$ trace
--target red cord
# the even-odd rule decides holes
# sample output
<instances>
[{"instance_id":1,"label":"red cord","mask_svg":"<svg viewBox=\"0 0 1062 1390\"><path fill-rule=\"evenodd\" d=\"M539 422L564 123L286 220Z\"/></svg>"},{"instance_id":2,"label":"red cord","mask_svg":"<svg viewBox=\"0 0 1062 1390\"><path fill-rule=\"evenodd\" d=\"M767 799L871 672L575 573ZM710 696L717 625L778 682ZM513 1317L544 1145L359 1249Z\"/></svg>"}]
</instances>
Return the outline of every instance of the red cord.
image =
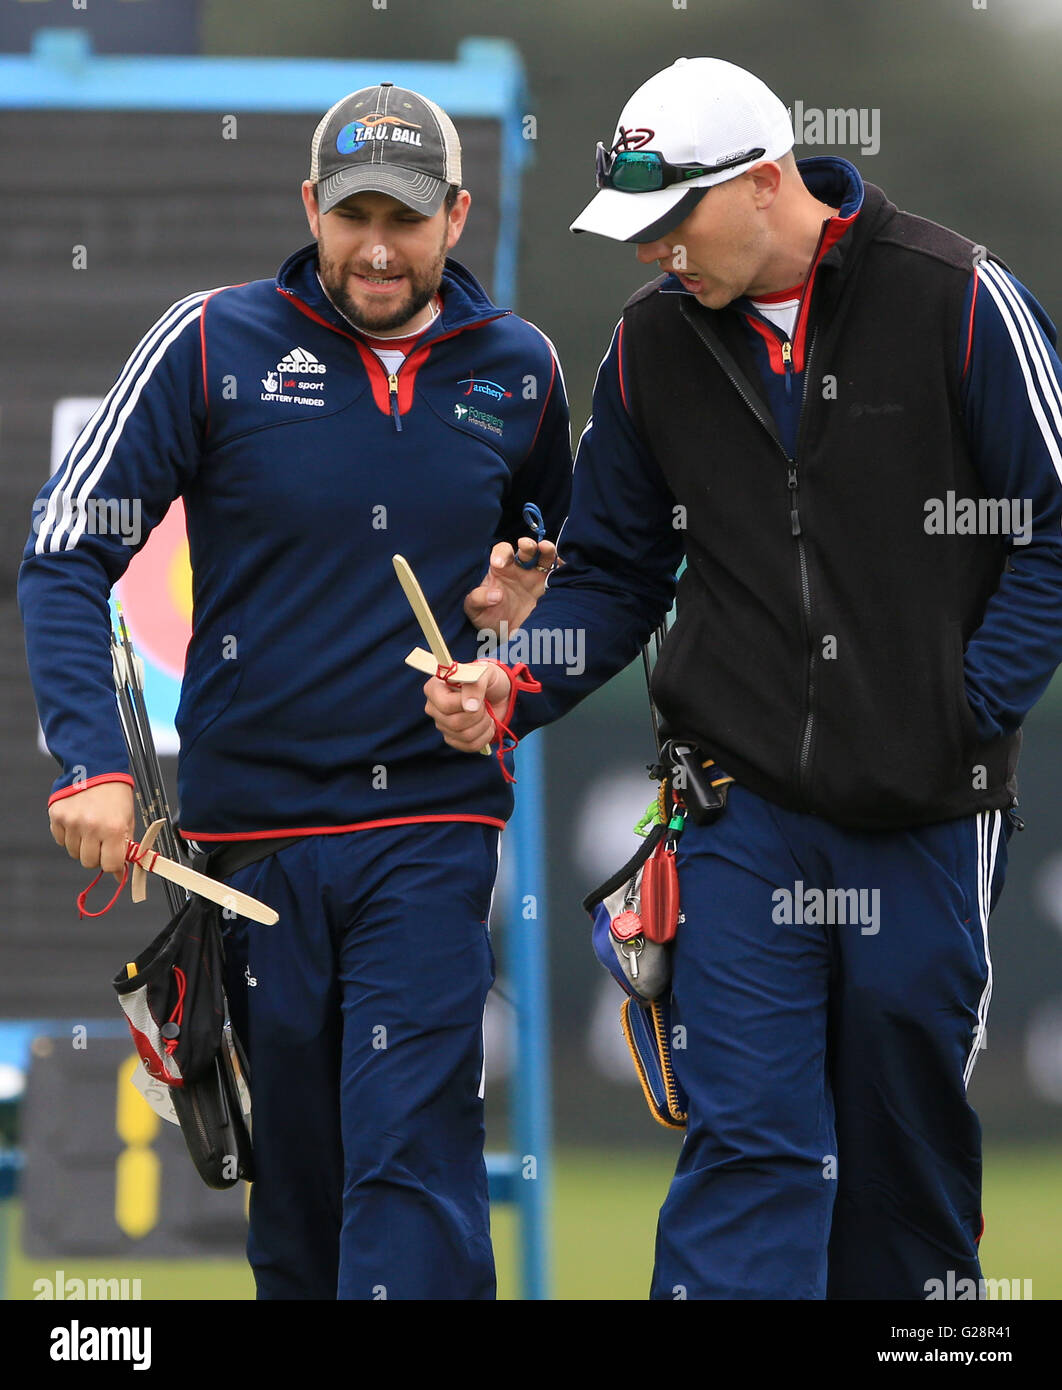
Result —
<instances>
[{"instance_id":1,"label":"red cord","mask_svg":"<svg viewBox=\"0 0 1062 1390\"><path fill-rule=\"evenodd\" d=\"M129 863L140 865L150 872L158 856L157 852L149 850L150 862L145 863L145 853L141 851L140 845L134 841L129 841L123 866L122 878L110 901L99 911L89 911L85 904L89 894L103 876L102 868L89 885L78 895L77 902L80 918L90 917L95 918L105 915L116 903L127 881Z\"/></svg>"},{"instance_id":2,"label":"red cord","mask_svg":"<svg viewBox=\"0 0 1062 1390\"><path fill-rule=\"evenodd\" d=\"M541 693L542 686L533 676L524 662L511 668L498 660L483 658L500 667L509 675L511 683L510 696L504 716L500 718L495 714L488 700L484 700L484 708L494 727L494 733L489 741L492 745L497 743L496 757L504 779L511 784L517 781L504 764L504 756L518 745L519 740L509 727L518 691ZM436 676L451 689L460 689L460 685L452 681L459 663L453 662L448 667L438 664Z\"/></svg>"},{"instance_id":3,"label":"red cord","mask_svg":"<svg viewBox=\"0 0 1062 1390\"><path fill-rule=\"evenodd\" d=\"M183 1010L187 985L185 972L175 964L172 968L174 974L177 978L178 990L178 995L176 1003L170 1017L169 1022L175 1023L179 1031L183 1018ZM167 1054L172 1056L181 1040L177 1036L165 1040L165 1047Z\"/></svg>"},{"instance_id":4,"label":"red cord","mask_svg":"<svg viewBox=\"0 0 1062 1390\"><path fill-rule=\"evenodd\" d=\"M516 748L520 740L512 731L508 722L512 717L518 692L525 691L531 693L540 693L543 687L531 674L525 662L511 668L500 662L494 661L509 675L511 682L510 696L504 716L496 716L489 703L485 700L485 709L494 726L495 732L490 742L497 742L496 755L504 780L513 785L517 780L508 770L504 762L504 755Z\"/></svg>"},{"instance_id":5,"label":"red cord","mask_svg":"<svg viewBox=\"0 0 1062 1390\"><path fill-rule=\"evenodd\" d=\"M122 877L114 894L109 902L100 911L89 911L85 905L88 895L103 876L102 868L89 885L78 895L77 904L79 911L79 918L91 917L95 918L105 915L116 903L126 883L128 874L128 862L123 867Z\"/></svg>"}]
</instances>

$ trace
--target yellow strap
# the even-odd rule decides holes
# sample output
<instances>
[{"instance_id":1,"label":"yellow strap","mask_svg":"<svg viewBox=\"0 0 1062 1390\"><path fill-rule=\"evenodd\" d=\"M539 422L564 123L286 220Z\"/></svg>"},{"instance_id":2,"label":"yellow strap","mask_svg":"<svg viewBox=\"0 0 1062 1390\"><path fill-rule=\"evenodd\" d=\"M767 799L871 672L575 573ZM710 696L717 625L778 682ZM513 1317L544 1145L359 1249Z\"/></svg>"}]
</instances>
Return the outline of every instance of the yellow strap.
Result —
<instances>
[{"instance_id":1,"label":"yellow strap","mask_svg":"<svg viewBox=\"0 0 1062 1390\"><path fill-rule=\"evenodd\" d=\"M659 1124L670 1129L682 1129L686 1127L684 1114L681 1121L674 1117L677 1107L672 1104L670 1095L668 1101L668 1110L672 1118L667 1118L660 1113L652 1093L651 1088L635 1043L628 1015L630 1008L638 1006L632 998L628 997L621 1006L621 1025L650 1114Z\"/></svg>"}]
</instances>

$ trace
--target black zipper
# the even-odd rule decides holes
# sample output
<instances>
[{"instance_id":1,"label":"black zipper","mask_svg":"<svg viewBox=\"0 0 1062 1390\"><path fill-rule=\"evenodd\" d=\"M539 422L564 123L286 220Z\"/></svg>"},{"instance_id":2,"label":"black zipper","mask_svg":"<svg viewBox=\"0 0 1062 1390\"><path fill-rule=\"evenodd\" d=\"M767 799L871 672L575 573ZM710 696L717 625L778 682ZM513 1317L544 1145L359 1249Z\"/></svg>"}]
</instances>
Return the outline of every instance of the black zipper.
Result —
<instances>
[{"instance_id":1,"label":"black zipper","mask_svg":"<svg viewBox=\"0 0 1062 1390\"><path fill-rule=\"evenodd\" d=\"M817 328L813 331L805 361L805 388L798 424L795 456L789 455L777 431L773 418L744 389L695 318L690 317L689 321L741 398L775 443L787 462L787 486L790 491L790 518L791 534L796 541L800 578L801 600L808 660L806 684L806 712L797 761L798 789L803 793L814 732L815 652L812 645L811 604L809 573L805 541L799 516L798 499L799 484L798 463L807 410L807 382L810 378L810 367L817 337Z\"/></svg>"},{"instance_id":2,"label":"black zipper","mask_svg":"<svg viewBox=\"0 0 1062 1390\"><path fill-rule=\"evenodd\" d=\"M806 549L797 509L797 494L794 486L792 501L794 534L797 540L808 658L805 724L798 765L798 790L804 791L814 728L814 708L816 652L813 645L811 620L812 610ZM805 362L804 379L805 385L797 431L796 456L800 455L806 415L807 384L811 377L810 369L817 336L817 328L812 334ZM792 475L796 476L796 464L794 460Z\"/></svg>"}]
</instances>

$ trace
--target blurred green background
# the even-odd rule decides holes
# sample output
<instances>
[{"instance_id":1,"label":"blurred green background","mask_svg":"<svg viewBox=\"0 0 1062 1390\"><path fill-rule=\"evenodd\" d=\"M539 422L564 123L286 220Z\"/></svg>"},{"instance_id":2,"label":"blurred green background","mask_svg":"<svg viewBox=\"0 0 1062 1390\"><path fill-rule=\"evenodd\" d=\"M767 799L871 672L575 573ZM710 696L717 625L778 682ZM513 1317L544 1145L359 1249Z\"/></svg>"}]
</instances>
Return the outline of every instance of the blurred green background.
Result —
<instances>
[{"instance_id":1,"label":"blurred green background","mask_svg":"<svg viewBox=\"0 0 1062 1390\"><path fill-rule=\"evenodd\" d=\"M665 1191L671 1167L666 1156L600 1149L563 1149L558 1154L552 1226L555 1300L643 1300L648 1294L657 1212ZM1032 1146L1018 1149L998 1148L987 1153L985 1192L986 1232L980 1248L984 1278L1030 1281L1033 1300L1062 1299L1062 1271L1058 1257L1057 1233L1044 1213L1057 1213L1062 1203L1062 1178L1056 1149ZM32 1300L34 1279L55 1279L58 1266L67 1278L140 1278L143 1300L254 1298L253 1281L245 1263L230 1260L194 1261L26 1259L17 1252L18 1208L10 1214L11 1259L8 1298ZM519 1298L515 1212L510 1208L496 1208L492 1217L500 1299Z\"/></svg>"}]
</instances>

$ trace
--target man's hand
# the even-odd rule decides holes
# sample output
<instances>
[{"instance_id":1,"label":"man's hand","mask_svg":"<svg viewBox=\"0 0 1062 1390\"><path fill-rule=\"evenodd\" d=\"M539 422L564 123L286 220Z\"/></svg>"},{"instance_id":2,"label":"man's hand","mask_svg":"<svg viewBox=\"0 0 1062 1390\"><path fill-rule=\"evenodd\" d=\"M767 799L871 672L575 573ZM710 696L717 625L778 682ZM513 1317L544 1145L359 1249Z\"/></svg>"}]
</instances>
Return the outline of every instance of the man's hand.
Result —
<instances>
[{"instance_id":1,"label":"man's hand","mask_svg":"<svg viewBox=\"0 0 1062 1390\"><path fill-rule=\"evenodd\" d=\"M512 683L507 672L497 664L487 663L483 674L477 682L464 684L458 689L453 689L435 677L427 681L423 688L426 698L425 712L433 720L449 746L464 752L476 752L490 742L496 732L484 705L488 702L498 718L503 717L508 706Z\"/></svg>"},{"instance_id":2,"label":"man's hand","mask_svg":"<svg viewBox=\"0 0 1062 1390\"><path fill-rule=\"evenodd\" d=\"M128 840L135 836L134 790L125 782L106 782L83 790L54 802L49 809L50 828L54 839L87 869L99 868L120 878L124 867Z\"/></svg>"},{"instance_id":3,"label":"man's hand","mask_svg":"<svg viewBox=\"0 0 1062 1390\"><path fill-rule=\"evenodd\" d=\"M556 545L546 540L536 543L531 537L521 537L517 543L517 552L506 541L496 544L491 553L488 571L480 585L467 595L464 604L465 614L477 629L497 630L503 620L511 633L526 621L544 590L548 573L557 561ZM517 554L525 562L536 561L532 569L524 569L515 563Z\"/></svg>"}]
</instances>

